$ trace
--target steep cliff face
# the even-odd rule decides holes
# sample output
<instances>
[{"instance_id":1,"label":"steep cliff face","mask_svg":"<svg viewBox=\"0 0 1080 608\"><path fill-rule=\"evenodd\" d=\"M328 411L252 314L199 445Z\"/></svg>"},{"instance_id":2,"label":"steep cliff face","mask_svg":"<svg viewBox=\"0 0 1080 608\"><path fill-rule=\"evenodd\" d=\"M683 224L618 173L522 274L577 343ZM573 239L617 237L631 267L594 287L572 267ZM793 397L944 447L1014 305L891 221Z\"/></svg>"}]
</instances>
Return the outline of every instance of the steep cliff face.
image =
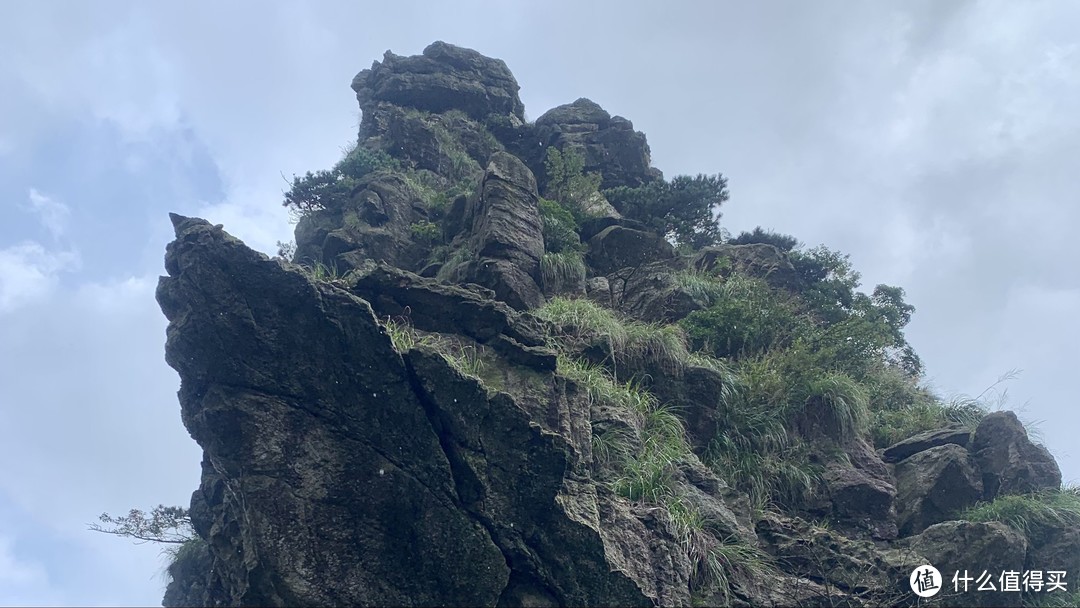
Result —
<instances>
[{"instance_id":1,"label":"steep cliff face","mask_svg":"<svg viewBox=\"0 0 1080 608\"><path fill-rule=\"evenodd\" d=\"M815 490L796 502L762 504L714 450L735 444L740 382L726 362L691 352L676 322L711 306L713 296L684 279L697 273L762 277L777 290L798 290L802 280L786 254L772 245L721 245L680 256L664 237L610 211L577 218L552 212L543 149L581 150L584 170L598 172L604 186L638 186L663 177L650 164L645 136L587 99L558 107L527 125L513 75L501 61L439 42L417 57L386 56L352 81L364 114L358 150L394 159L361 177L333 203L309 209L298 225L296 262L265 257L204 220L172 215L175 234L156 296L169 322L166 359L180 373L182 421L203 450L202 483L192 496L189 514L201 542L175 563L164 605L579 606L915 604L907 579L914 567L930 562L943 572L1059 567L1079 572L1080 539L1052 527L1022 533L1000 522L956 521L965 508L1003 496L1057 489L1062 481L1053 459L1008 412L988 414L976 428L944 425L879 451L836 416L827 397L807 398L774 440L807 446L815 473ZM943 594L934 601L950 605L1015 604L1019 593ZM581 298L555 298L557 278Z\"/></svg>"}]
</instances>

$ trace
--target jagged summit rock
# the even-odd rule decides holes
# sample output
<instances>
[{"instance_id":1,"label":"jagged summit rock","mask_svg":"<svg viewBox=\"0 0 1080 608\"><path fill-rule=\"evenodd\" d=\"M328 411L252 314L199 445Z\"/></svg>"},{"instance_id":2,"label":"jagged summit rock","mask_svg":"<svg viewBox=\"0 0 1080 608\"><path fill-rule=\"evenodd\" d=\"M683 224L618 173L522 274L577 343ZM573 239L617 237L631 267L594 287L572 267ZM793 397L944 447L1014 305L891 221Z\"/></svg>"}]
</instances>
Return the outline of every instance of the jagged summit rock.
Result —
<instances>
[{"instance_id":1,"label":"jagged summit rock","mask_svg":"<svg viewBox=\"0 0 1080 608\"><path fill-rule=\"evenodd\" d=\"M553 146L561 149L568 146L583 149L585 158L585 171L600 171L603 178L602 187L609 188L620 186L636 187L662 177L662 173L651 166L651 152L644 134L633 129L633 124L627 119L617 116L613 117L598 104L586 98L580 98L574 102L553 108L537 119L534 128L534 136L541 149L533 153L534 159L546 147ZM529 163L538 162L542 165L542 157Z\"/></svg>"},{"instance_id":2,"label":"jagged summit rock","mask_svg":"<svg viewBox=\"0 0 1080 608\"><path fill-rule=\"evenodd\" d=\"M434 112L456 109L463 111L474 119L481 120L491 114L510 115L524 121L524 107L518 95L519 85L503 60L488 58L476 51L439 41L427 46L421 55L405 57L387 51L382 62L375 61L371 68L359 72L351 83L362 111L367 114L374 103L382 102Z\"/></svg>"}]
</instances>

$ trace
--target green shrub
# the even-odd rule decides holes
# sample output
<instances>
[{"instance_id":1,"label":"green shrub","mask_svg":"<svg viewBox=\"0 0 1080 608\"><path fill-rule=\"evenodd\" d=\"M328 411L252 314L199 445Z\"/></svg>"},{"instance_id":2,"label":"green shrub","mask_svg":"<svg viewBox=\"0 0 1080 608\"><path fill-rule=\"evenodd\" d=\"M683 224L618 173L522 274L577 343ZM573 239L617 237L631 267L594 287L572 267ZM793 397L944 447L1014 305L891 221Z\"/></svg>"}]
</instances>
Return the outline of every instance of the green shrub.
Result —
<instances>
[{"instance_id":1,"label":"green shrub","mask_svg":"<svg viewBox=\"0 0 1080 608\"><path fill-rule=\"evenodd\" d=\"M721 231L718 224L719 208L729 197L726 178L719 174L713 176L700 174L695 177L677 176L670 181L656 180L638 188L622 187L607 190L603 193L616 209L626 217L644 222L653 229L676 243L694 249L718 243L721 237Z\"/></svg>"},{"instance_id":2,"label":"green shrub","mask_svg":"<svg viewBox=\"0 0 1080 608\"><path fill-rule=\"evenodd\" d=\"M320 170L313 173L308 170L302 178L294 175L291 189L285 193L283 205L302 215L320 210L340 208L347 200L357 186L359 179L377 170L392 170L400 168L397 162L384 152L371 150L361 147L354 147L330 170Z\"/></svg>"},{"instance_id":3,"label":"green shrub","mask_svg":"<svg viewBox=\"0 0 1080 608\"><path fill-rule=\"evenodd\" d=\"M751 232L742 232L736 237L728 241L729 244L736 245L760 243L773 245L783 252L789 252L801 246L800 243L795 237L788 235L774 232L770 230L765 230L758 226Z\"/></svg>"},{"instance_id":4,"label":"green shrub","mask_svg":"<svg viewBox=\"0 0 1080 608\"><path fill-rule=\"evenodd\" d=\"M827 414L823 422L836 433L835 439L845 442L863 434L866 429L868 416L866 391L853 379L842 373L829 371L810 381L804 403L807 407L820 406L821 412Z\"/></svg>"},{"instance_id":5,"label":"green shrub","mask_svg":"<svg viewBox=\"0 0 1080 608\"><path fill-rule=\"evenodd\" d=\"M584 248L580 240L579 229L577 221L569 210L560 203L547 199L541 198L539 204L540 215L542 221L545 250L554 253L561 253L567 251L582 251Z\"/></svg>"},{"instance_id":6,"label":"green shrub","mask_svg":"<svg viewBox=\"0 0 1080 608\"><path fill-rule=\"evenodd\" d=\"M584 155L578 148L570 147L563 150L550 146L546 153L544 163L547 180L544 192L545 196L565 204L574 216L577 223L586 218L583 209L585 204L593 194L597 193L603 177L598 173L584 174Z\"/></svg>"},{"instance_id":7,"label":"green shrub","mask_svg":"<svg viewBox=\"0 0 1080 608\"><path fill-rule=\"evenodd\" d=\"M417 241L429 245L441 241L442 236L441 229L438 224L425 220L421 220L410 225L410 232L413 238Z\"/></svg>"},{"instance_id":8,"label":"green shrub","mask_svg":"<svg viewBox=\"0 0 1080 608\"><path fill-rule=\"evenodd\" d=\"M790 344L807 322L799 317L791 298L773 290L762 280L733 275L716 288L709 288L708 295L714 302L708 309L695 311L680 321L679 325L685 329L693 350L702 350L716 357L738 357L758 355L770 349Z\"/></svg>"}]
</instances>

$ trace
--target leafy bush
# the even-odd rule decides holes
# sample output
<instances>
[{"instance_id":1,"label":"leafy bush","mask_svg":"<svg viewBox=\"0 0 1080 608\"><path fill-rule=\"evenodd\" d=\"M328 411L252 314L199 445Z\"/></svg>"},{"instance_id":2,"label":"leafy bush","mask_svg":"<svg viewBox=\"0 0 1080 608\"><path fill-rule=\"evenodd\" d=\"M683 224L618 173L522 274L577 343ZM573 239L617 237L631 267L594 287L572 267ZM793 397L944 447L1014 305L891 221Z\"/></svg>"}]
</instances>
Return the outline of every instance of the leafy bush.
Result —
<instances>
[{"instance_id":1,"label":"leafy bush","mask_svg":"<svg viewBox=\"0 0 1080 608\"><path fill-rule=\"evenodd\" d=\"M302 215L320 210L338 208L346 201L358 184L359 179L374 171L399 168L398 162L382 151L375 151L360 147L353 147L330 171L320 170L313 173L308 170L302 178L294 175L291 188L285 195L283 205Z\"/></svg>"},{"instance_id":2,"label":"leafy bush","mask_svg":"<svg viewBox=\"0 0 1080 608\"><path fill-rule=\"evenodd\" d=\"M568 148L562 151L554 147L548 147L544 163L547 178L545 196L565 204L574 215L576 221L580 222L585 216L582 210L586 201L597 192L602 179L599 173L584 174L584 157L581 151L576 148Z\"/></svg>"},{"instance_id":3,"label":"leafy bush","mask_svg":"<svg viewBox=\"0 0 1080 608\"><path fill-rule=\"evenodd\" d=\"M707 309L695 311L678 323L686 330L692 349L701 350L717 357L736 357L760 354L771 348L789 345L806 322L799 318L792 297L771 290L763 280L733 275L716 287L707 287L707 295L714 303Z\"/></svg>"},{"instance_id":4,"label":"leafy bush","mask_svg":"<svg viewBox=\"0 0 1080 608\"><path fill-rule=\"evenodd\" d=\"M774 232L770 230L763 230L759 225L751 232L742 232L736 237L728 241L729 244L736 245L760 243L769 244L775 246L782 252L789 252L799 247L800 243L795 237L788 235Z\"/></svg>"},{"instance_id":5,"label":"leafy bush","mask_svg":"<svg viewBox=\"0 0 1080 608\"><path fill-rule=\"evenodd\" d=\"M442 239L441 229L438 224L425 220L421 220L410 225L410 232L413 238L418 241L425 244L434 244Z\"/></svg>"},{"instance_id":6,"label":"leafy bush","mask_svg":"<svg viewBox=\"0 0 1080 608\"><path fill-rule=\"evenodd\" d=\"M568 251L580 251L584 249L580 240L578 223L569 209L558 202L547 199L541 198L539 204L540 215L542 220L545 250L554 253L560 253Z\"/></svg>"},{"instance_id":7,"label":"leafy bush","mask_svg":"<svg viewBox=\"0 0 1080 608\"><path fill-rule=\"evenodd\" d=\"M625 217L641 221L677 244L695 248L719 243L721 232L718 222L720 206L729 198L726 178L719 174L713 176L700 174L695 177L677 176L670 181L658 180L637 188L620 187L603 191L605 196Z\"/></svg>"}]
</instances>

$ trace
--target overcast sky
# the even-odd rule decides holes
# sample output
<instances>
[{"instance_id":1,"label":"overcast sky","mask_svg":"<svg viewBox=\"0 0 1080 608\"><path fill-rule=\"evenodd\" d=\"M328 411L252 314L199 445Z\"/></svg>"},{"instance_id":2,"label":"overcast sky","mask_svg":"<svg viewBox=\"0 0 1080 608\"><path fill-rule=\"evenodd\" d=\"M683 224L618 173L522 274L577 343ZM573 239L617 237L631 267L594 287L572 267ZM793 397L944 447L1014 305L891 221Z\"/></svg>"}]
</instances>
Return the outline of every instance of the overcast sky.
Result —
<instances>
[{"instance_id":1,"label":"overcast sky","mask_svg":"<svg viewBox=\"0 0 1080 608\"><path fill-rule=\"evenodd\" d=\"M876 283L900 284L918 310L907 332L941 395L977 394L1011 369L1024 371L1006 386L1010 405L1038 427L1068 480L1080 480L1080 449L1073 448L1080 415L1074 387L1080 339L1080 280L1073 243L1080 228L1080 4L1072 2L841 2L652 3L652 8L630 9L632 3L370 2L0 2L0 516L0 604L159 604L165 582L158 550L86 530L99 514L162 504L186 505L198 482L199 451L179 421L178 376L163 362L165 320L152 297L170 232L167 211L204 217L266 253L292 233L281 203L282 176L330 166L354 137L360 114L349 81L388 49L407 56L440 39L504 59L517 78L529 118L583 95L628 118L649 137L654 164L668 175L724 172L732 193L721 223L734 234L759 225L849 253L868 290Z\"/></svg>"}]
</instances>

